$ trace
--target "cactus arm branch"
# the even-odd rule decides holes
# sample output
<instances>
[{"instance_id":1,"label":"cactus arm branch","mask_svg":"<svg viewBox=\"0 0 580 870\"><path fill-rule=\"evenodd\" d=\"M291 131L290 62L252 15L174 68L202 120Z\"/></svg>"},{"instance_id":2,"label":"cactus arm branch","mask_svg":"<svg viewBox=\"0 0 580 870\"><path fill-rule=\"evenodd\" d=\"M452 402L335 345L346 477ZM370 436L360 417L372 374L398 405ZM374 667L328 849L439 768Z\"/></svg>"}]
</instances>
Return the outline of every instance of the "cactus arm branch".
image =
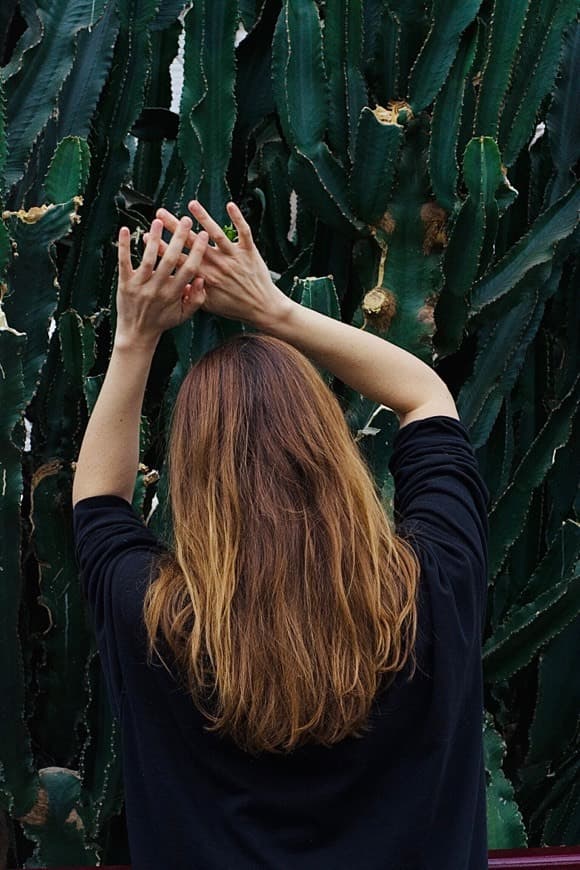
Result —
<instances>
[{"instance_id":1,"label":"cactus arm branch","mask_svg":"<svg viewBox=\"0 0 580 870\"><path fill-rule=\"evenodd\" d=\"M134 347L121 344L116 339L106 375L82 442L75 474L72 497L73 507L81 499L99 495L118 495L131 503L138 469L140 416L148 374L155 349L155 345Z\"/></svg>"}]
</instances>

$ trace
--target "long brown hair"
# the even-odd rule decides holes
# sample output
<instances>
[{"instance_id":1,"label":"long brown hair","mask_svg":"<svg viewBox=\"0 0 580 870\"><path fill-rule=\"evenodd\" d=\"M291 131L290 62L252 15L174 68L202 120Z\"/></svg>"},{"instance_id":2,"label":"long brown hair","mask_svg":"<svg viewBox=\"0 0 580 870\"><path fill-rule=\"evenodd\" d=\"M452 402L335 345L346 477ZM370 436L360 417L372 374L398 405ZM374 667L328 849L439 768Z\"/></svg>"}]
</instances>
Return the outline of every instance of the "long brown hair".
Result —
<instances>
[{"instance_id":1,"label":"long brown hair","mask_svg":"<svg viewBox=\"0 0 580 870\"><path fill-rule=\"evenodd\" d=\"M170 502L173 520L173 545L156 566L157 573L147 592L144 613L150 652L161 656L159 638L171 652L196 706L213 724L208 730L226 733L247 752L287 752L304 743L333 744L350 735L360 737L384 674L390 682L411 655L415 671L416 606L419 566L412 548L395 533L381 503L372 476L350 432L337 399L310 361L293 346L268 335L246 333L237 336L203 356L184 377L173 412L168 455ZM214 699L213 712L206 704L209 689Z\"/></svg>"}]
</instances>

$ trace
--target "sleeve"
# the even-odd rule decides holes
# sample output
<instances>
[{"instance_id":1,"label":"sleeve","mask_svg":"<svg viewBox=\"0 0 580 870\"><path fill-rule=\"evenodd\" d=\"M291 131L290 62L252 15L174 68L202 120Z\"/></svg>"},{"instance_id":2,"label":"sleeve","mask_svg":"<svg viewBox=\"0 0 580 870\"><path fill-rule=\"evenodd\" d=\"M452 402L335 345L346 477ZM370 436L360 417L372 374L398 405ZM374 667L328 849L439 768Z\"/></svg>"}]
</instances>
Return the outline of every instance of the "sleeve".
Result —
<instances>
[{"instance_id":1,"label":"sleeve","mask_svg":"<svg viewBox=\"0 0 580 870\"><path fill-rule=\"evenodd\" d=\"M154 556L166 549L141 520L129 502L119 496L101 495L79 500L73 510L73 527L76 556L82 584L91 614L108 692L116 716L120 715L120 703L123 687L123 664L126 657L138 646L141 628L140 618L145 590L148 583Z\"/></svg>"},{"instance_id":2,"label":"sleeve","mask_svg":"<svg viewBox=\"0 0 580 870\"><path fill-rule=\"evenodd\" d=\"M466 426L455 418L441 415L414 421L399 429L395 437L389 467L394 479L394 518L398 532L413 539L418 547L438 568L438 575L447 587L441 593L451 595L459 616L466 622L473 615L475 591L480 623L484 621L488 566L488 521L489 491L480 473Z\"/></svg>"}]
</instances>

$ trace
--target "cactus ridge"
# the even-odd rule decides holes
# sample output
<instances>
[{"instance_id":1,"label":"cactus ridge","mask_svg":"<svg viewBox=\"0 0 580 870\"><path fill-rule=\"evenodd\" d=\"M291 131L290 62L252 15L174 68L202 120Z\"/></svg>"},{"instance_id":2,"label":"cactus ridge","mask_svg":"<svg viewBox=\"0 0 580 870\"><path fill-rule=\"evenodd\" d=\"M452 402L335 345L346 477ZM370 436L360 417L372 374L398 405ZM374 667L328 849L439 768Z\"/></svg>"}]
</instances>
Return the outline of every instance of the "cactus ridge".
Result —
<instances>
[{"instance_id":1,"label":"cactus ridge","mask_svg":"<svg viewBox=\"0 0 580 870\"><path fill-rule=\"evenodd\" d=\"M461 117L464 106L466 79L473 65L479 31L468 28L463 34L458 51L448 76L434 103L431 120L431 135L429 151L428 166L431 183L436 199L442 207L451 213L458 206L457 183L459 172L459 164L457 158L457 147L459 139Z\"/></svg>"},{"instance_id":2,"label":"cactus ridge","mask_svg":"<svg viewBox=\"0 0 580 870\"><path fill-rule=\"evenodd\" d=\"M422 111L436 98L444 84L457 53L457 49L463 32L473 22L481 4L481 0L472 0L458 4L451 0L434 0L432 7L432 20L428 35L410 71L408 87L409 101L415 113Z\"/></svg>"},{"instance_id":3,"label":"cactus ridge","mask_svg":"<svg viewBox=\"0 0 580 870\"><path fill-rule=\"evenodd\" d=\"M487 796L488 842L490 848L500 848L500 844L507 839L514 846L527 846L527 839L522 816L514 799L514 788L502 769L503 759L506 753L506 744L493 726L493 720L487 714L484 726L484 764L488 779Z\"/></svg>"},{"instance_id":4,"label":"cactus ridge","mask_svg":"<svg viewBox=\"0 0 580 870\"><path fill-rule=\"evenodd\" d=\"M510 78L522 32L530 7L531 0L497 0L492 13L487 53L482 71L481 81L476 101L473 135L489 135L496 138L506 92L510 86Z\"/></svg>"},{"instance_id":5,"label":"cactus ridge","mask_svg":"<svg viewBox=\"0 0 580 870\"><path fill-rule=\"evenodd\" d=\"M579 403L580 376L572 388L551 413L534 441L522 459L515 472L509 485L492 508L490 515L490 527L496 532L495 536L491 535L490 556L490 570L492 575L500 569L510 547L514 542L526 517L530 502L532 490L540 485L551 466L554 451L565 444L570 437L573 417Z\"/></svg>"},{"instance_id":6,"label":"cactus ridge","mask_svg":"<svg viewBox=\"0 0 580 870\"><path fill-rule=\"evenodd\" d=\"M557 72L562 42L562 32L576 15L577 5L571 0L567 0L561 4L540 2L535 16L529 18L530 25L529 33L525 33L518 62L519 79L514 82L506 100L503 115L505 121L499 130L499 138L506 165L511 166L517 157L533 129L538 109L543 98L552 86Z\"/></svg>"}]
</instances>

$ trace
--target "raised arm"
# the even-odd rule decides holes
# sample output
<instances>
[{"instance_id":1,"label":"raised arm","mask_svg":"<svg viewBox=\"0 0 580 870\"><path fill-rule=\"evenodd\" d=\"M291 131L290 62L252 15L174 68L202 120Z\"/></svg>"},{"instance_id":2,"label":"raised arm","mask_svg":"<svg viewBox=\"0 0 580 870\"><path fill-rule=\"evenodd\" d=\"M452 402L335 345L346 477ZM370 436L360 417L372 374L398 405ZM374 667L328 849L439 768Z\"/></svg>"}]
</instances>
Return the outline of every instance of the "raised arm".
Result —
<instances>
[{"instance_id":1,"label":"raised arm","mask_svg":"<svg viewBox=\"0 0 580 870\"><path fill-rule=\"evenodd\" d=\"M444 382L431 368L412 354L382 338L304 307L290 299L273 284L268 270L253 241L250 228L236 204L228 203L228 212L238 232L240 242L232 243L218 225L198 202L193 201L188 205L192 214L206 230L217 247L207 249L200 271L204 278L208 298L203 308L226 317L237 318L293 345L314 361L333 373L342 381L365 396L390 408L398 415L401 427L417 419L444 414L459 419L454 401ZM177 226L177 219L163 208L156 213L172 233ZM196 234L190 233L191 244Z\"/></svg>"},{"instance_id":2,"label":"raised arm","mask_svg":"<svg viewBox=\"0 0 580 870\"><path fill-rule=\"evenodd\" d=\"M432 369L412 354L386 340L302 306L284 296L284 302L262 326L265 331L292 344L334 374L342 381L365 396L390 408L398 415L401 427L413 420L435 415L447 415L459 419L454 401L445 384Z\"/></svg>"}]
</instances>

